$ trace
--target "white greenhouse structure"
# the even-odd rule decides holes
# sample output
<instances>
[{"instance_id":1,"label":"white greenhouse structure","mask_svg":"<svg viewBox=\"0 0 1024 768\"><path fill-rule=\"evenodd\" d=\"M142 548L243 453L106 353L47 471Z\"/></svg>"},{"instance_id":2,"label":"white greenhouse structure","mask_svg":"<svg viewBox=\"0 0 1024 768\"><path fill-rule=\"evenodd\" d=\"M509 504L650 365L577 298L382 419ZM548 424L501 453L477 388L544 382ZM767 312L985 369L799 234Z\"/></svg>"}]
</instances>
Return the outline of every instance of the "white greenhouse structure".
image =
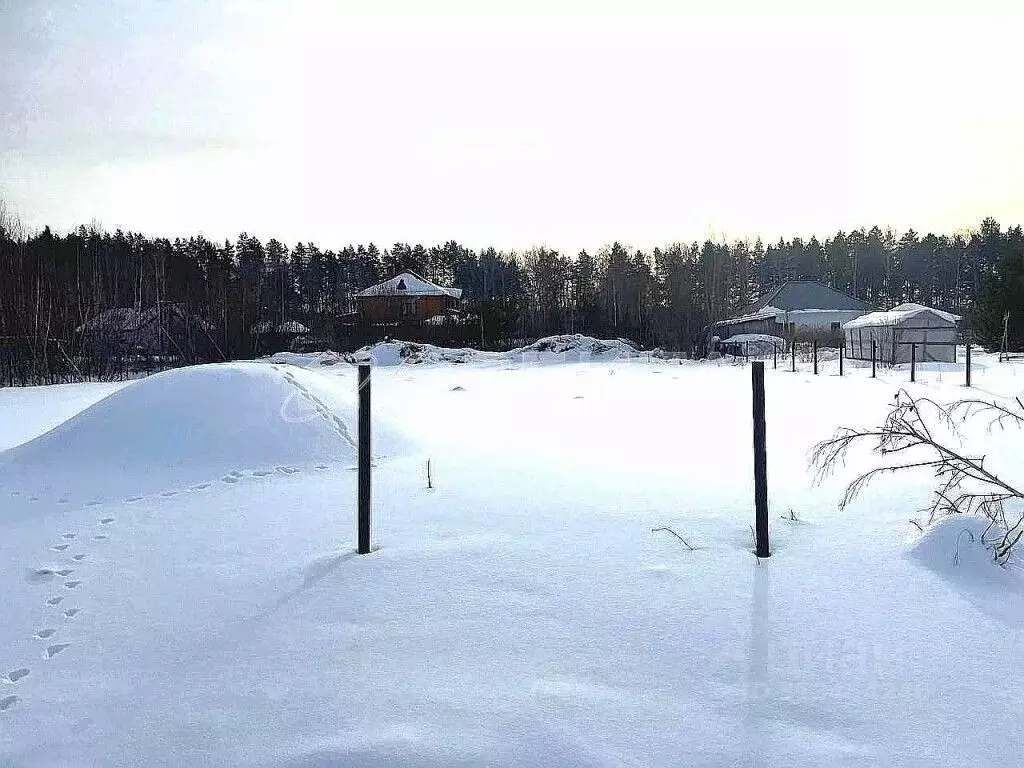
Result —
<instances>
[{"instance_id":1,"label":"white greenhouse structure","mask_svg":"<svg viewBox=\"0 0 1024 768\"><path fill-rule=\"evenodd\" d=\"M960 316L918 304L906 303L887 311L868 313L843 324L845 339L845 355L851 359L872 360L872 342L874 342L878 362L889 364L910 362L913 348L918 362L956 362L957 326Z\"/></svg>"}]
</instances>

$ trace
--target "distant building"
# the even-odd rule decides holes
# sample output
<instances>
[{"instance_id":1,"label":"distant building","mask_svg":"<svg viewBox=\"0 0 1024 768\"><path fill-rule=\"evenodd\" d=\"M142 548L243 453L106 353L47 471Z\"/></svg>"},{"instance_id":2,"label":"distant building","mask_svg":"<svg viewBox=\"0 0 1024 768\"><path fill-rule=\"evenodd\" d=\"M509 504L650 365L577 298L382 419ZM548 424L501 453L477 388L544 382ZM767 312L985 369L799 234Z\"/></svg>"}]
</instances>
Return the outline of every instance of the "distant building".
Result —
<instances>
[{"instance_id":1,"label":"distant building","mask_svg":"<svg viewBox=\"0 0 1024 768\"><path fill-rule=\"evenodd\" d=\"M80 337L83 348L92 354L104 357L128 357L133 356L189 358L206 356L212 343L209 336L211 326L199 316L187 314L182 304L170 303L143 309L128 307L107 310L86 321L75 329L75 334Z\"/></svg>"},{"instance_id":2,"label":"distant building","mask_svg":"<svg viewBox=\"0 0 1024 768\"><path fill-rule=\"evenodd\" d=\"M816 281L792 279L770 293L746 307L731 318L715 323L712 333L722 340L741 334L760 334L791 339L797 335L831 334L840 335L844 324L870 311L871 307L868 303Z\"/></svg>"},{"instance_id":3,"label":"distant building","mask_svg":"<svg viewBox=\"0 0 1024 768\"><path fill-rule=\"evenodd\" d=\"M913 303L906 303L887 311L866 314L844 324L845 352L849 358L869 360L874 354L879 362L891 364L911 362L912 348L916 345L916 360L920 362L956 362L957 325L961 316Z\"/></svg>"},{"instance_id":4,"label":"distant building","mask_svg":"<svg viewBox=\"0 0 1024 768\"><path fill-rule=\"evenodd\" d=\"M267 320L255 324L251 329L251 333L254 338L256 350L261 353L268 353L291 350L301 345L303 341L310 333L310 329L296 320L288 320L278 323Z\"/></svg>"},{"instance_id":5,"label":"distant building","mask_svg":"<svg viewBox=\"0 0 1024 768\"><path fill-rule=\"evenodd\" d=\"M420 322L447 315L459 316L463 290L439 286L409 271L405 271L390 279L370 287L356 294L359 319L372 324Z\"/></svg>"}]
</instances>

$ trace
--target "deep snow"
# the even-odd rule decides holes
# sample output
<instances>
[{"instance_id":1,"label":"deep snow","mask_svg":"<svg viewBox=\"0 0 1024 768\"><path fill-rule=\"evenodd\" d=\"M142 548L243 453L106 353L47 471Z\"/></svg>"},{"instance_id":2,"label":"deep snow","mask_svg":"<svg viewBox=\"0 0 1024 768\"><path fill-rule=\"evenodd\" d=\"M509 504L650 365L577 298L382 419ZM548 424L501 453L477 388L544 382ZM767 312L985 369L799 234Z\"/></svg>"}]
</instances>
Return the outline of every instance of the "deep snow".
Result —
<instances>
[{"instance_id":1,"label":"deep snow","mask_svg":"<svg viewBox=\"0 0 1024 768\"><path fill-rule=\"evenodd\" d=\"M0 678L0 760L16 765L374 765L763 766L1017 764L1022 758L1018 707L1024 696L1024 594L1017 571L997 568L946 523L922 538L908 521L928 499L928 476L883 477L844 513L835 508L841 488L866 457L855 453L848 470L816 487L806 466L808 448L839 425L877 424L899 386L944 399L961 395L962 370L933 364L911 388L905 370L850 368L841 380L829 361L820 374L767 371L772 558L759 563L751 553L750 372L743 365L631 359L560 365L541 358L376 368L373 385L375 425L381 447L374 472L374 554L353 556L355 476L349 443L328 431L315 403L299 396L294 420L290 376L350 426L355 402L355 369L297 355L298 366L249 364L218 397L207 368L176 373L192 396L178 399L156 378L131 384L43 438L1 455L0 461L46 475L61 504L40 493L39 474L7 472L0 488ZM34 418L41 433L85 391L37 387L18 398L18 443ZM978 355L977 393L1005 397L1022 391L1021 367ZM92 477L109 475L113 491L100 495ZM695 548L688 549L660 527L669 525ZM188 420L198 443L174 430ZM194 417L208 398L210 423ZM435 488L425 488L428 457Z\"/></svg>"},{"instance_id":2,"label":"deep snow","mask_svg":"<svg viewBox=\"0 0 1024 768\"><path fill-rule=\"evenodd\" d=\"M340 462L350 466L355 458L355 393L332 380L301 368L251 363L214 364L166 371L124 386L40 436L0 454L0 485L21 486L42 503L69 504L73 495L88 495L90 505L159 491L172 492L189 484L219 478L229 483L243 474L292 473L301 468ZM378 435L377 452L397 450L395 433L385 430Z\"/></svg>"}]
</instances>

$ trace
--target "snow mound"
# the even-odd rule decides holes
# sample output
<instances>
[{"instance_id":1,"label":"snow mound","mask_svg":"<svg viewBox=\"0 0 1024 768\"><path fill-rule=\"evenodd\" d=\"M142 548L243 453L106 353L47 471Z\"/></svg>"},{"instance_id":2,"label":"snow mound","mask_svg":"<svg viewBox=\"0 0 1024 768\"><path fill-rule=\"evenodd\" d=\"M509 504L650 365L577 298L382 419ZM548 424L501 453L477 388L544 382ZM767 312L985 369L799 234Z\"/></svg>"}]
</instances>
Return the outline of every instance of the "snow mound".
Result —
<instances>
[{"instance_id":1,"label":"snow mound","mask_svg":"<svg viewBox=\"0 0 1024 768\"><path fill-rule=\"evenodd\" d=\"M331 366L345 361L345 356L330 350L306 353L286 352L280 352L261 358L259 362L265 363L293 365L305 368L316 368L322 366Z\"/></svg>"},{"instance_id":2,"label":"snow mound","mask_svg":"<svg viewBox=\"0 0 1024 768\"><path fill-rule=\"evenodd\" d=\"M467 348L446 348L424 343L397 341L382 342L362 348L352 355L353 362L382 366L436 364L464 364L472 362L542 362L551 363L562 362L607 361L638 356L638 350L631 342L622 339L601 340L579 334L544 337L530 345L505 352L488 352Z\"/></svg>"},{"instance_id":3,"label":"snow mound","mask_svg":"<svg viewBox=\"0 0 1024 768\"><path fill-rule=\"evenodd\" d=\"M945 577L959 581L964 579L977 580L1001 579L1006 571L995 562L992 545L999 533L984 516L954 514L942 518L929 528L924 533L913 545L911 552L925 566Z\"/></svg>"},{"instance_id":4,"label":"snow mound","mask_svg":"<svg viewBox=\"0 0 1024 768\"><path fill-rule=\"evenodd\" d=\"M284 471L318 463L353 463L356 455L356 397L343 382L297 367L249 363L227 363L176 369L148 377L119 390L40 437L0 454L0 483L29 486L33 491L50 488L58 495L77 492L95 494L149 492L191 481L239 478L251 470ZM389 451L396 443L385 431L383 442L375 436L375 451Z\"/></svg>"},{"instance_id":5,"label":"snow mound","mask_svg":"<svg viewBox=\"0 0 1024 768\"><path fill-rule=\"evenodd\" d=\"M513 357L524 356L534 353L581 359L606 360L635 357L638 353L637 348L630 342L624 339L602 340L580 334L545 337L526 347L514 350L509 353Z\"/></svg>"},{"instance_id":6,"label":"snow mound","mask_svg":"<svg viewBox=\"0 0 1024 768\"><path fill-rule=\"evenodd\" d=\"M352 355L353 363L370 363L377 366L414 365L427 364L462 364L474 361L499 361L505 359L504 353L488 352L465 348L445 348L429 344L400 341L388 341L361 348Z\"/></svg>"}]
</instances>

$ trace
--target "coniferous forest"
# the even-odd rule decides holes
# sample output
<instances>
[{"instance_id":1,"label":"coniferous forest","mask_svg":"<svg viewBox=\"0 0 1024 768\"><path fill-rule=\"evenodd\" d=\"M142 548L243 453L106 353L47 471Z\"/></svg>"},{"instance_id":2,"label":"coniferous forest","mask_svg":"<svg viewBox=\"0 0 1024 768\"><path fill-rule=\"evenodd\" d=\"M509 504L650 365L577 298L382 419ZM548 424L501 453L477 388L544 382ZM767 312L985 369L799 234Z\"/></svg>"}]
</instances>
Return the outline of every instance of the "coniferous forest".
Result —
<instances>
[{"instance_id":1,"label":"coniferous forest","mask_svg":"<svg viewBox=\"0 0 1024 768\"><path fill-rule=\"evenodd\" d=\"M0 206L0 336L7 360L4 384L67 377L82 356L76 329L108 309L177 307L187 315L202 318L202 343L178 355L185 362L253 357L262 353L254 330L260 322L298 321L308 327L316 344L342 350L381 338L388 329L367 329L340 322L354 310L351 294L408 268L437 283L464 289L466 321L439 338L435 328L431 340L499 350L551 334L570 333L627 338L647 348L659 347L686 355L700 354L710 323L723 319L787 279L816 279L885 309L909 300L964 315L964 328L974 341L993 347L1001 343L1005 313L1009 311L1010 346L1024 344L1024 233L1019 225L1006 230L989 217L974 231L949 235L892 232L876 227L837 233L828 239L675 243L643 251L618 243L569 255L540 246L517 252L466 248L454 240L438 245L396 243L383 248L372 243L329 248L308 241L289 244L242 233L234 241L213 242L202 236L170 239L84 226L70 232L26 231L9 210Z\"/></svg>"}]
</instances>

